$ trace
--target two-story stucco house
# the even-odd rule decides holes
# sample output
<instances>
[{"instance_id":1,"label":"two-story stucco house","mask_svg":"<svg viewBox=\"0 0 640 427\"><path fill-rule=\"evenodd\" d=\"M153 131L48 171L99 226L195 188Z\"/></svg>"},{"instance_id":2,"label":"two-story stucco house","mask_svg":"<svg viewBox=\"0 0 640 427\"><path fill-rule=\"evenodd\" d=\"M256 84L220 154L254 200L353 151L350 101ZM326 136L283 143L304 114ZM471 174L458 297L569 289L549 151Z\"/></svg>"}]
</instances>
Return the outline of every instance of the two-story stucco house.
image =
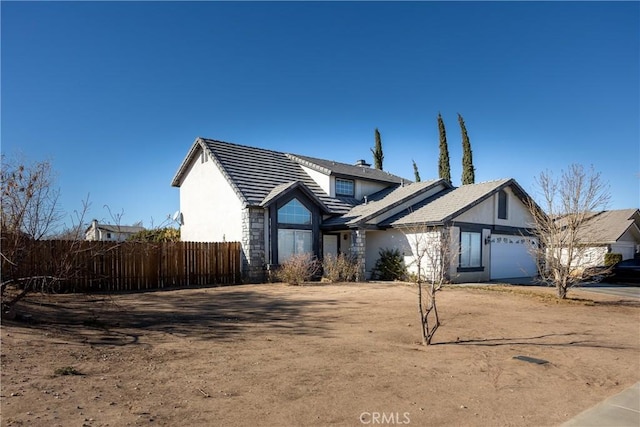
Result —
<instances>
[{"instance_id":1,"label":"two-story stucco house","mask_svg":"<svg viewBox=\"0 0 640 427\"><path fill-rule=\"evenodd\" d=\"M441 179L415 183L374 168L361 160L354 165L197 137L171 183L180 189L180 208L182 216L181 239L187 241L241 241L243 253L243 273L246 281L263 281L267 267L280 264L292 254L303 252L313 253L320 258L329 253L350 253L358 257L363 278L370 277L381 247L402 249L408 264L412 265L411 233L447 233L456 248L456 256L448 274L451 281L483 280L536 275L536 263L529 252L531 218L525 204L529 197L513 179L505 179L455 188Z\"/></svg>"}]
</instances>

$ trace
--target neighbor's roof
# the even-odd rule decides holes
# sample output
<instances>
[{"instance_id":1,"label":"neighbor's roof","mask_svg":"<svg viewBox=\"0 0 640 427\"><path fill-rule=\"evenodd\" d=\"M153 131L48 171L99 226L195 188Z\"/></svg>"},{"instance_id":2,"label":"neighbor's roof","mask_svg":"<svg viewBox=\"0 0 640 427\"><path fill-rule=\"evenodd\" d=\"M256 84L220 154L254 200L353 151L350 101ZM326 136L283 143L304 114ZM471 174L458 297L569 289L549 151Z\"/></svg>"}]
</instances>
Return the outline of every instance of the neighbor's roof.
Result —
<instances>
[{"instance_id":1,"label":"neighbor's roof","mask_svg":"<svg viewBox=\"0 0 640 427\"><path fill-rule=\"evenodd\" d=\"M124 233L137 233L146 229L141 226L125 226L121 225L103 224L98 223L96 228L107 232ZM93 226L93 224L90 224L86 231L90 230Z\"/></svg>"},{"instance_id":2,"label":"neighbor's roof","mask_svg":"<svg viewBox=\"0 0 640 427\"><path fill-rule=\"evenodd\" d=\"M442 192L415 205L411 208L384 221L379 225L393 227L410 226L418 224L433 225L441 225L453 219L460 214L485 200L500 189L511 186L515 194L522 198L527 197L525 192L512 178L465 185Z\"/></svg>"},{"instance_id":3,"label":"neighbor's roof","mask_svg":"<svg viewBox=\"0 0 640 427\"><path fill-rule=\"evenodd\" d=\"M250 206L258 206L273 196L272 192L276 187L294 182L301 182L321 200L331 213L341 214L346 212L354 205L360 202L350 197L330 197L322 189L301 167L303 163L309 167L311 163L307 158L303 161L303 157L270 150L203 138L198 138L180 167L172 182L172 186L179 186L193 159L201 148L207 151L243 203ZM372 174L371 180L381 181L383 175L387 177L385 182L394 183L402 179L378 170ZM353 171L350 176L362 178L362 167L340 164L340 175L349 170ZM365 172L366 178L370 177ZM316 164L316 168L321 167Z\"/></svg>"},{"instance_id":4,"label":"neighbor's roof","mask_svg":"<svg viewBox=\"0 0 640 427\"><path fill-rule=\"evenodd\" d=\"M640 236L640 211L637 209L624 209L622 210L612 210L592 213L585 223L584 227L580 232L580 239L585 242L594 243L614 243L620 238L630 229L636 236Z\"/></svg>"},{"instance_id":5,"label":"neighbor's roof","mask_svg":"<svg viewBox=\"0 0 640 427\"><path fill-rule=\"evenodd\" d=\"M330 219L323 223L323 227L350 226L360 224L380 215L404 203L410 202L418 196L439 185L443 185L447 188L452 188L444 179L439 179L407 184L407 185L393 187L382 190L367 197L367 202L355 206L348 212L342 216Z\"/></svg>"}]
</instances>

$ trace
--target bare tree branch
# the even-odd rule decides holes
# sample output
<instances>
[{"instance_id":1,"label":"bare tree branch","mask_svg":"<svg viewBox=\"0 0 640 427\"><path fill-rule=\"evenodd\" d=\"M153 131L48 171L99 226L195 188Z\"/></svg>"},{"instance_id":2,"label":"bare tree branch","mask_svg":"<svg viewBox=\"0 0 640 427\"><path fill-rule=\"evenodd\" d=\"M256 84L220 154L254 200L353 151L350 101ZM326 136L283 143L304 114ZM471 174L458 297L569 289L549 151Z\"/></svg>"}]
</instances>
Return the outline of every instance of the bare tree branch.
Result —
<instances>
[{"instance_id":1,"label":"bare tree branch","mask_svg":"<svg viewBox=\"0 0 640 427\"><path fill-rule=\"evenodd\" d=\"M530 199L528 206L534 222L534 234L537 239L537 244L531 248L539 262L539 275L542 282L556 287L558 298L566 298L567 290L603 272L590 271L582 266L590 242L584 232L586 224L590 217L607 206L610 200L609 187L603 183L600 173L596 173L592 168L586 171L582 165L571 164L567 170L563 170L558 179L549 171L542 172L535 180L539 191L540 206Z\"/></svg>"}]
</instances>

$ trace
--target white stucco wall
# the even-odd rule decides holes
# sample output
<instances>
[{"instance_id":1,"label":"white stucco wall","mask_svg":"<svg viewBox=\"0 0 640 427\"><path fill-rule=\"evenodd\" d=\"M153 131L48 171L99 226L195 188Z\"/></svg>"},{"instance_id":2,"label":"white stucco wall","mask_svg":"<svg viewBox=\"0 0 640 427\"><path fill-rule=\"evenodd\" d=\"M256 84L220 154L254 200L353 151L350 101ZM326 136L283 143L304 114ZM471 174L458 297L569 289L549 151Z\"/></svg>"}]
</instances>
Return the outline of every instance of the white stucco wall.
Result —
<instances>
[{"instance_id":1,"label":"white stucco wall","mask_svg":"<svg viewBox=\"0 0 640 427\"><path fill-rule=\"evenodd\" d=\"M611 252L618 253L622 254L622 259L625 260L634 258L635 252L635 244L632 242L621 242L623 241L611 245ZM603 258L604 261L604 255Z\"/></svg>"},{"instance_id":2,"label":"white stucco wall","mask_svg":"<svg viewBox=\"0 0 640 427\"><path fill-rule=\"evenodd\" d=\"M214 162L209 157L206 162L202 162L202 156L198 154L190 166L180 187L180 210L183 215L184 223L181 227L181 241L215 242L228 241L241 241L242 235L242 223L241 218L243 206L233 190Z\"/></svg>"},{"instance_id":3,"label":"white stucco wall","mask_svg":"<svg viewBox=\"0 0 640 427\"><path fill-rule=\"evenodd\" d=\"M365 195L369 195L377 192L391 185L392 184L384 183L386 184L381 183L359 180L355 180L355 198L360 200L364 198ZM334 187L335 185L335 179L334 181Z\"/></svg>"},{"instance_id":4,"label":"white stucco wall","mask_svg":"<svg viewBox=\"0 0 640 427\"><path fill-rule=\"evenodd\" d=\"M405 264L409 273L417 274L420 269L422 279L428 281L433 280L437 280L440 273L443 261L442 256L447 254L444 254L441 249L441 230L432 230L428 231L415 233L407 233L406 237L412 253L405 254ZM418 270L418 264L420 264L420 268Z\"/></svg>"},{"instance_id":5,"label":"white stucco wall","mask_svg":"<svg viewBox=\"0 0 640 427\"><path fill-rule=\"evenodd\" d=\"M604 246L596 246L581 248L583 247L577 248L574 254L574 259L571 265L577 268L583 268L600 266L604 265L604 257L609 249L605 244ZM562 250L562 262L566 264L568 257L567 250Z\"/></svg>"},{"instance_id":6,"label":"white stucco wall","mask_svg":"<svg viewBox=\"0 0 640 427\"><path fill-rule=\"evenodd\" d=\"M630 259L634 258L635 253L637 248L640 243L636 238L629 228L617 241L611 245L611 252L617 253L621 253L623 256L623 260Z\"/></svg>"},{"instance_id":7,"label":"white stucco wall","mask_svg":"<svg viewBox=\"0 0 640 427\"><path fill-rule=\"evenodd\" d=\"M389 230L385 231L379 230L366 230L366 237L365 275L367 279L371 279L373 269L379 257L379 251L384 248L393 249L398 249L405 257L405 263L407 263L407 258L411 259L412 251L406 236L402 232L394 230Z\"/></svg>"},{"instance_id":8,"label":"white stucco wall","mask_svg":"<svg viewBox=\"0 0 640 427\"><path fill-rule=\"evenodd\" d=\"M417 274L418 270L418 257L421 252L420 268L424 279L430 280L436 272L441 261L440 257L442 253L440 250L441 238L441 231L432 229L414 233L408 232L404 233L397 230L378 231L368 230L366 236L367 246L365 270L368 278L372 278L372 274L376 263L379 258L379 251L382 249L398 249L403 256L408 273L413 274Z\"/></svg>"},{"instance_id":9,"label":"white stucco wall","mask_svg":"<svg viewBox=\"0 0 640 427\"><path fill-rule=\"evenodd\" d=\"M335 192L332 193L332 189L335 189L334 184L332 184L332 179L330 176L312 169L302 165L301 166L305 173L311 177L322 189L325 193L331 196L335 196Z\"/></svg>"},{"instance_id":10,"label":"white stucco wall","mask_svg":"<svg viewBox=\"0 0 640 427\"><path fill-rule=\"evenodd\" d=\"M458 216L455 220L457 222L482 223L483 224L509 226L514 227L531 227L533 223L533 219L527 208L513 192L508 187L504 189L507 194L507 219L498 219L498 195L497 193L481 203Z\"/></svg>"},{"instance_id":11,"label":"white stucco wall","mask_svg":"<svg viewBox=\"0 0 640 427\"><path fill-rule=\"evenodd\" d=\"M328 175L308 167L301 165L301 166L305 173L309 175L329 196L334 197L336 196L335 187L336 177L332 175ZM362 199L365 195L369 195L379 191L389 186L391 184L386 184L360 180L352 178L345 178L346 179L354 179L354 197L357 199Z\"/></svg>"}]
</instances>

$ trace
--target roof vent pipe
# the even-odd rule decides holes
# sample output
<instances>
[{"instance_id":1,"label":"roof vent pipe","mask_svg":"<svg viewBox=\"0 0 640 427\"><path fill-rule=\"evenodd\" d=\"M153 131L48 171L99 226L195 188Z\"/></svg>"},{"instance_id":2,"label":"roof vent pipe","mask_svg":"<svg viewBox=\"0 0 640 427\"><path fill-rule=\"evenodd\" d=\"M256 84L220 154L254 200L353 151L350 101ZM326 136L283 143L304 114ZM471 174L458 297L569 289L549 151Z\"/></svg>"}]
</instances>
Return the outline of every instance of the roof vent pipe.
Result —
<instances>
[{"instance_id":1,"label":"roof vent pipe","mask_svg":"<svg viewBox=\"0 0 640 427\"><path fill-rule=\"evenodd\" d=\"M366 195L364 197L364 204L366 205L368 203L368 199Z\"/></svg>"}]
</instances>

